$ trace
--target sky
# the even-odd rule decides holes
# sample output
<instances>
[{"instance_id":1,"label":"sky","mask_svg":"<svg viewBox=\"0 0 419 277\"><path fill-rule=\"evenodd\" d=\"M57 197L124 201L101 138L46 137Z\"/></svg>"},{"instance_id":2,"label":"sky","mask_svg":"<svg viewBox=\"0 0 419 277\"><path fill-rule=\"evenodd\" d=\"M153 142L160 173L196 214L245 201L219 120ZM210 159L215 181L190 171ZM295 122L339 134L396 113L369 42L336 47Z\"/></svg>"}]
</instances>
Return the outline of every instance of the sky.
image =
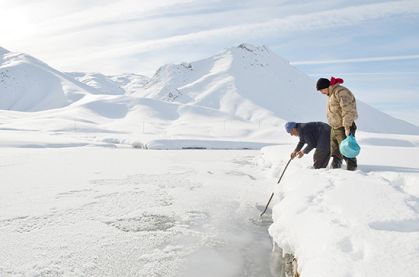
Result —
<instances>
[{"instance_id":1,"label":"sky","mask_svg":"<svg viewBox=\"0 0 419 277\"><path fill-rule=\"evenodd\" d=\"M399 1L343 1L235 0L155 0L151 1L117 0L70 0L64 1L42 0L0 0L0 46L12 51L27 53L62 71L100 72L106 74L130 72L151 76L161 66L168 63L189 62L209 57L227 48L244 43L264 45L299 69L313 78L336 76L345 79L345 85L352 90L357 98L393 116L419 125L419 0Z\"/></svg>"}]
</instances>

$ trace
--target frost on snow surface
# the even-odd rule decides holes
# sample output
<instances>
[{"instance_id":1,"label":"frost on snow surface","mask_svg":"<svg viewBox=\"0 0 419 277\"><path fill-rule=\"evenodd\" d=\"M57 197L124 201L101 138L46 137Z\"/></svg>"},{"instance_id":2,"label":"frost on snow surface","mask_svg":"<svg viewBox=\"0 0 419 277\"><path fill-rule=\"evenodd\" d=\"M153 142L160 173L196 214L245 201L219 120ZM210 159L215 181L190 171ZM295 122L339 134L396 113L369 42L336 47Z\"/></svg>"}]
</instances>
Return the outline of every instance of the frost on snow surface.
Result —
<instances>
[{"instance_id":1,"label":"frost on snow surface","mask_svg":"<svg viewBox=\"0 0 419 277\"><path fill-rule=\"evenodd\" d=\"M173 151L160 151L125 149L84 148L62 149L25 149L12 148L2 150L2 159L0 163L0 276L167 276L205 276L280 276L277 263L272 261L272 244L267 229L269 222L260 221L255 200L264 200L270 189L256 162L260 151L205 151L195 150Z\"/></svg>"}]
</instances>

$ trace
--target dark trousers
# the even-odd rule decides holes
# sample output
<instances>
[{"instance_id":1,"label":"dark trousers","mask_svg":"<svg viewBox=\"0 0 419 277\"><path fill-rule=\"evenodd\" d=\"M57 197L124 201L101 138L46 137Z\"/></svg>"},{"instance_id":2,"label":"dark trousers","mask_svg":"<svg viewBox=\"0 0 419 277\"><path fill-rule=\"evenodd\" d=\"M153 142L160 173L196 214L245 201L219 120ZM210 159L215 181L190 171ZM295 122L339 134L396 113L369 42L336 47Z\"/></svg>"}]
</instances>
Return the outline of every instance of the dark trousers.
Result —
<instances>
[{"instance_id":1,"label":"dark trousers","mask_svg":"<svg viewBox=\"0 0 419 277\"><path fill-rule=\"evenodd\" d=\"M329 162L330 158L330 152L329 150L319 149L316 148L315 152L313 156L313 160L314 162L313 167L316 169L322 168L326 168Z\"/></svg>"},{"instance_id":2,"label":"dark trousers","mask_svg":"<svg viewBox=\"0 0 419 277\"><path fill-rule=\"evenodd\" d=\"M331 136L330 140L331 148L331 153L330 153L333 159L332 162L332 168L340 168L342 163L342 159L346 160L348 170L355 170L357 167L357 159L355 158L348 158L344 156L340 153L339 146L342 141L346 138L344 126L340 128L331 128ZM357 128L354 122L350 129L352 135L355 136L355 133Z\"/></svg>"}]
</instances>

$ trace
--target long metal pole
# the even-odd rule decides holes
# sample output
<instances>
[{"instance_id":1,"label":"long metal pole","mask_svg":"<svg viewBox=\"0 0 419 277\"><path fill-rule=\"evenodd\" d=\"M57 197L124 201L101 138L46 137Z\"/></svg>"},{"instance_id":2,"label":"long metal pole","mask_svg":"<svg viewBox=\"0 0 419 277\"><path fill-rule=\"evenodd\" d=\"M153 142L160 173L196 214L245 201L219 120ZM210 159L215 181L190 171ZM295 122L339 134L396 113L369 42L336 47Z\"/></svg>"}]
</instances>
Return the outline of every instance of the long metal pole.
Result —
<instances>
[{"instance_id":1,"label":"long metal pole","mask_svg":"<svg viewBox=\"0 0 419 277\"><path fill-rule=\"evenodd\" d=\"M285 167L277 183L278 184L279 184L288 166L293 158L290 158ZM266 212L271 201L274 195L274 192L273 192L270 197L268 203L267 203L265 208L263 212L260 215L261 218L265 212Z\"/></svg>"}]
</instances>

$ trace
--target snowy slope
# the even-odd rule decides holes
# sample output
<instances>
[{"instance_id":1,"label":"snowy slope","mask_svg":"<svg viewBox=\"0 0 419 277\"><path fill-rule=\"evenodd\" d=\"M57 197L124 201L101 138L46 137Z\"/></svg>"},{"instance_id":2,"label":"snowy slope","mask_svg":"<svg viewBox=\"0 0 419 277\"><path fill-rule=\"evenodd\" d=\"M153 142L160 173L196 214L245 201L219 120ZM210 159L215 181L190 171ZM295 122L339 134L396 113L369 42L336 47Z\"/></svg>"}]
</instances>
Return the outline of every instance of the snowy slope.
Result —
<instances>
[{"instance_id":1,"label":"snowy slope","mask_svg":"<svg viewBox=\"0 0 419 277\"><path fill-rule=\"evenodd\" d=\"M127 94L131 94L141 90L144 86L149 80L147 76L135 74L133 73L117 75L113 75L109 76L98 73L92 73L72 72L66 74L85 84L96 89L100 94L109 94L114 95Z\"/></svg>"},{"instance_id":2,"label":"snowy slope","mask_svg":"<svg viewBox=\"0 0 419 277\"><path fill-rule=\"evenodd\" d=\"M316 92L313 80L270 51L265 47L258 47L246 44L231 48L211 58L187 64L173 65L168 65L161 67L146 86L146 96L162 100L203 106L219 110L252 121L263 120L267 122L274 122L279 119L303 122L308 121L325 121L325 104L327 100L324 96ZM358 100L360 117L357 122L360 130L372 132L391 133L419 134L419 127L395 118L377 110Z\"/></svg>"},{"instance_id":3,"label":"snowy slope","mask_svg":"<svg viewBox=\"0 0 419 277\"><path fill-rule=\"evenodd\" d=\"M196 62L162 66L151 79L141 75L131 74L108 76L98 73L62 73L30 56L1 49L0 86L1 109L0 113L1 129L7 131L0 141L0 145L11 146L53 147L91 144L113 146L122 144L166 148L202 147L229 148L236 144L238 148L258 148L263 145L275 143L285 143L293 140L282 129L286 120L303 121L325 120L325 104L327 99L313 90L314 81L266 48L243 44L226 50L214 56ZM408 123L391 117L358 101L360 116L358 123L360 131L412 134L419 134L419 128ZM36 132L42 136L18 136L16 132Z\"/></svg>"},{"instance_id":4,"label":"snowy slope","mask_svg":"<svg viewBox=\"0 0 419 277\"><path fill-rule=\"evenodd\" d=\"M264 47L256 47L249 45L240 45L239 47L231 48L215 56L208 59L188 64L174 65L169 65L161 67L148 85L147 83L146 96L163 100L167 100L212 108L252 121L262 120L291 119L302 121L307 119L316 120L323 119L323 113L314 109L309 111L301 112L301 98L318 106L323 105L325 100L311 92L305 95L308 89L304 86L310 79Z\"/></svg>"},{"instance_id":5,"label":"snowy slope","mask_svg":"<svg viewBox=\"0 0 419 277\"><path fill-rule=\"evenodd\" d=\"M31 112L63 107L68 105L73 102L78 100L86 94L96 92L91 88L81 83L50 67L46 64L26 54L16 53L10 52L3 48L0 48L0 109L9 110Z\"/></svg>"}]
</instances>

